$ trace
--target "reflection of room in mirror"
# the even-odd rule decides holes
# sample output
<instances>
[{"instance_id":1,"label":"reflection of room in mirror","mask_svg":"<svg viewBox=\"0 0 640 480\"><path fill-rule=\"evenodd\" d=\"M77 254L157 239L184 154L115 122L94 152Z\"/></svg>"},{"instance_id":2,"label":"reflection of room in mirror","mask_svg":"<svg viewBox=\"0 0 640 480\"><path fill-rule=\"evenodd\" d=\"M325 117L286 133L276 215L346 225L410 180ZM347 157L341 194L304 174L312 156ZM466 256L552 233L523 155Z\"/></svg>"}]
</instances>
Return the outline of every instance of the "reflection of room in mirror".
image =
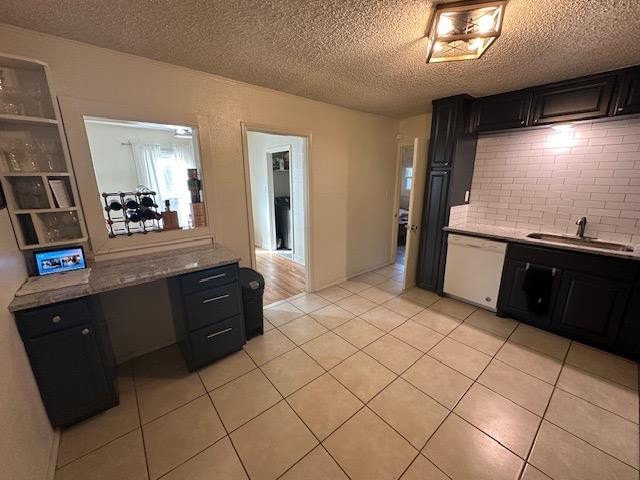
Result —
<instances>
[{"instance_id":1,"label":"reflection of room in mirror","mask_svg":"<svg viewBox=\"0 0 640 480\"><path fill-rule=\"evenodd\" d=\"M125 121L94 117L85 117L85 125L99 193L152 191L156 193L154 202L160 207L156 209L169 221L160 220L160 228L164 230L181 229L188 229L207 225L202 202L195 202L191 191L192 185L189 181L189 171L194 170L201 179L201 168L197 140L197 131L193 127L174 125ZM110 232L108 212L104 211L106 227ZM204 201L202 192L197 200Z\"/></svg>"}]
</instances>

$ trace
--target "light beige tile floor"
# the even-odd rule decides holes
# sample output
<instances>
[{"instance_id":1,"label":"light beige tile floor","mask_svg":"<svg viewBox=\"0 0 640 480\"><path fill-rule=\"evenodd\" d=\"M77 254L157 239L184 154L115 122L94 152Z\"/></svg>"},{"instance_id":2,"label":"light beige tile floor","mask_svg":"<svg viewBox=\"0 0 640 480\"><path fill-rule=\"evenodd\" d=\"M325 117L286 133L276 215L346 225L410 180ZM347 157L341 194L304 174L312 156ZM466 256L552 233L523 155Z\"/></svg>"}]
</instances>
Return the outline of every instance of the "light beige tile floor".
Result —
<instances>
[{"instance_id":1,"label":"light beige tile floor","mask_svg":"<svg viewBox=\"0 0 640 480\"><path fill-rule=\"evenodd\" d=\"M249 480L485 480L639 480L638 364L451 299L441 299L431 292L415 289L396 296L397 290L382 288L386 283L397 283L398 267L390 266L311 295L300 295L266 309L265 335L251 340L244 350L193 373L187 371L175 346L138 358L120 371L121 405L63 431L55 480L156 480Z\"/></svg>"}]
</instances>

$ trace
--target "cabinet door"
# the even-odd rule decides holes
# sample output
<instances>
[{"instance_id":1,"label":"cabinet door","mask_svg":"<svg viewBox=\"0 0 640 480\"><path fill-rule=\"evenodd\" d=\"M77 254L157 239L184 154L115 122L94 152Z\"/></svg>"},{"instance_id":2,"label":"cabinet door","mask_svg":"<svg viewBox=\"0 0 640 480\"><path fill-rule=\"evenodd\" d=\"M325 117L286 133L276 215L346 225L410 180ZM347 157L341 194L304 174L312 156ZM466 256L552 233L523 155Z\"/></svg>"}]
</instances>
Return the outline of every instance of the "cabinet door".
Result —
<instances>
[{"instance_id":1,"label":"cabinet door","mask_svg":"<svg viewBox=\"0 0 640 480\"><path fill-rule=\"evenodd\" d=\"M622 76L621 86L619 92L614 113L614 115L619 115L636 113L640 112L640 67L626 72Z\"/></svg>"},{"instance_id":2,"label":"cabinet door","mask_svg":"<svg viewBox=\"0 0 640 480\"><path fill-rule=\"evenodd\" d=\"M609 109L616 78L612 73L581 80L565 82L534 89L533 108L533 125L540 125L568 121L582 120L606 116Z\"/></svg>"},{"instance_id":3,"label":"cabinet door","mask_svg":"<svg viewBox=\"0 0 640 480\"><path fill-rule=\"evenodd\" d=\"M105 371L105 364L100 352L100 348L96 334L90 325L83 325L29 340L27 346L29 356L49 418L54 426L65 426L112 406L117 400L113 384Z\"/></svg>"},{"instance_id":4,"label":"cabinet door","mask_svg":"<svg viewBox=\"0 0 640 480\"><path fill-rule=\"evenodd\" d=\"M429 149L429 156L430 168L450 168L452 165L452 160L457 128L459 101L451 100L440 102L434 102L433 108L432 125Z\"/></svg>"},{"instance_id":5,"label":"cabinet door","mask_svg":"<svg viewBox=\"0 0 640 480\"><path fill-rule=\"evenodd\" d=\"M475 130L480 132L523 127L527 124L529 114L531 106L532 94L532 90L522 90L513 92L481 98L474 102L473 109L473 114Z\"/></svg>"},{"instance_id":6,"label":"cabinet door","mask_svg":"<svg viewBox=\"0 0 640 480\"><path fill-rule=\"evenodd\" d=\"M553 329L577 339L594 344L605 346L611 346L615 338L624 313L631 288L630 284L595 275L570 271L565 271L561 283L558 296L559 300L554 311L552 322Z\"/></svg>"},{"instance_id":7,"label":"cabinet door","mask_svg":"<svg viewBox=\"0 0 640 480\"><path fill-rule=\"evenodd\" d=\"M551 322L551 317L558 290L559 279L562 274L560 270L556 269L556 273L553 279L549 311L545 313L541 313L531 312L528 307L527 296L523 288L526 272L526 267L527 263L524 261L507 258L503 271L498 302L498 313L507 315L530 324L543 328L548 328ZM553 266L545 265L538 265L550 269Z\"/></svg>"},{"instance_id":8,"label":"cabinet door","mask_svg":"<svg viewBox=\"0 0 640 480\"><path fill-rule=\"evenodd\" d=\"M443 240L444 234L443 230L448 218L449 171L431 171L429 175L427 191L423 213L418 270L416 282L420 287L434 291L441 291L444 271L443 266L446 253Z\"/></svg>"}]
</instances>

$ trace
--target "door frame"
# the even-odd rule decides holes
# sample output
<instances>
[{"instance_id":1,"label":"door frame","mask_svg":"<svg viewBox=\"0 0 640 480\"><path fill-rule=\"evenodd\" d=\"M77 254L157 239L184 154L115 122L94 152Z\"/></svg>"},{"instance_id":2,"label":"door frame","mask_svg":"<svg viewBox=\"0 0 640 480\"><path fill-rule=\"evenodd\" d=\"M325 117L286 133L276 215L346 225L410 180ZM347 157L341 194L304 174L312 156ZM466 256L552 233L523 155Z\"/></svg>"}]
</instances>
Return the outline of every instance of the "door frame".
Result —
<instances>
[{"instance_id":1,"label":"door frame","mask_svg":"<svg viewBox=\"0 0 640 480\"><path fill-rule=\"evenodd\" d=\"M398 215L400 199L401 183L402 148L411 146L414 147L414 141L405 140L407 141L401 141L397 143L396 164L394 202L394 208L392 217L391 238L391 245L389 257L389 262L392 264L396 262L397 252L397 239L399 227L398 224ZM406 255L405 257L405 263L406 261Z\"/></svg>"},{"instance_id":2,"label":"door frame","mask_svg":"<svg viewBox=\"0 0 640 480\"><path fill-rule=\"evenodd\" d=\"M306 145L303 163L304 219L305 244L304 248L305 256L305 291L314 292L312 247L313 243L313 231L311 214L312 210L311 171L311 159L312 131L247 122L241 122L241 130L245 187L248 235L251 267L256 269L255 241L250 175L248 152L248 132L255 132L269 134L302 137L306 139Z\"/></svg>"},{"instance_id":3,"label":"door frame","mask_svg":"<svg viewBox=\"0 0 640 480\"><path fill-rule=\"evenodd\" d=\"M272 156L276 153L288 152L290 161L289 178L290 203L291 213L291 232L290 230L292 248L291 249L293 260L294 250L293 213L294 210L292 176L292 144L266 148L267 157L268 187L270 200L275 198L274 178L272 166ZM270 201L269 208L271 235L270 242L272 250L277 250L276 226L275 221L275 209L274 202Z\"/></svg>"}]
</instances>

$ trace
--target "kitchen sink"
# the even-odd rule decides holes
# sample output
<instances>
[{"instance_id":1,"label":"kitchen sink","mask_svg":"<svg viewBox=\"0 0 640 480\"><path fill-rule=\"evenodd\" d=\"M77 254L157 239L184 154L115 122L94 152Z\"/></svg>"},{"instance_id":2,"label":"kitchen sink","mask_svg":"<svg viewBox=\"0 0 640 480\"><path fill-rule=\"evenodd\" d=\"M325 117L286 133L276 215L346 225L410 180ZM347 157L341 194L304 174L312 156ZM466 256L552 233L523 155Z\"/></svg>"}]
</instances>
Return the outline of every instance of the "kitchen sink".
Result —
<instances>
[{"instance_id":1,"label":"kitchen sink","mask_svg":"<svg viewBox=\"0 0 640 480\"><path fill-rule=\"evenodd\" d=\"M615 251L626 252L630 252L635 251L633 247L629 245L600 241L594 238L554 234L536 232L526 235L529 238L548 241L573 245L587 247L597 248Z\"/></svg>"}]
</instances>

